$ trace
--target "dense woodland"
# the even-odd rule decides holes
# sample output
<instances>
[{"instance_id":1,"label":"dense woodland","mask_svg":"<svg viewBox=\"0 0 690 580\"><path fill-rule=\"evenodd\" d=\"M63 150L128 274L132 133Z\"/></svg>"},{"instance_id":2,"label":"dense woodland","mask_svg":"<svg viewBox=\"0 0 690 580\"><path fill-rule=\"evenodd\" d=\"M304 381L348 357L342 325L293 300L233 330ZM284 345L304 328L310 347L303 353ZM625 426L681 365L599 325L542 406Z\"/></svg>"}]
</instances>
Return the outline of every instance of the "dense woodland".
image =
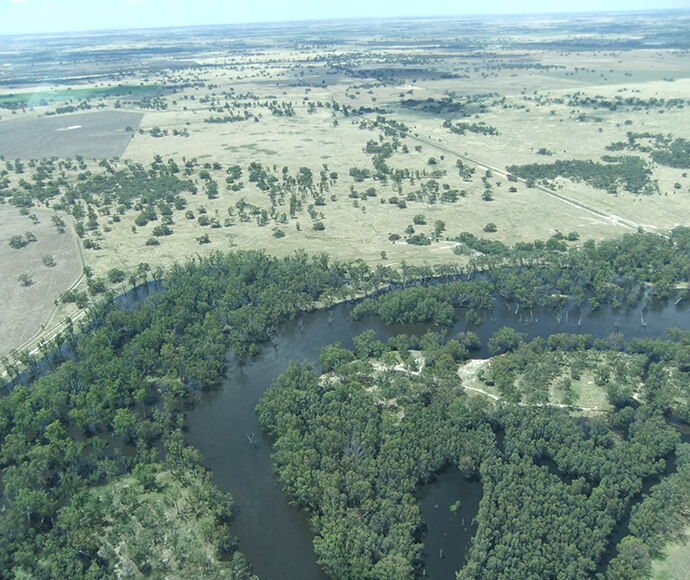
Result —
<instances>
[{"instance_id":1,"label":"dense woodland","mask_svg":"<svg viewBox=\"0 0 690 580\"><path fill-rule=\"evenodd\" d=\"M495 291L523 306L563 304L552 296L570 289L604 303L676 295L675 285L688 280L688 229L676 229L669 238L642 234L568 250L561 238L478 255L474 267L488 270L484 280L457 280L456 268L370 268L362 262L340 263L300 253L280 260L255 251L220 254L174 266L163 279L162 288L133 310L107 298L91 309L81 333L73 326L42 347L44 362L24 352L25 373L3 360L14 379L0 401L0 438L4 510L0 523L1 573L43 577L108 577L121 570L155 574L182 574L196 566L236 578L248 578L252 573L227 532L233 501L213 488L197 451L184 445L184 409L221 380L229 351L239 361L248 360L274 333L278 323L306 309L363 294L389 284L399 288L356 305L352 316L376 313L393 322L432 321L447 325L463 305L476 312L492 308ZM468 577L525 574L586 577L603 568L612 529L630 516L630 535L608 566L609 577L630 577L627 566L644 572L647 561L679 527L660 517L658 506L673 498L676 516L685 510L685 457L667 417L687 420L688 336L678 332L666 341L634 341L625 349L643 359L629 373L647 371L640 407L630 389L616 388L622 372L612 365L606 389L615 410L603 420L578 422L564 410L515 407L516 402L542 401L538 388L521 388L517 373L528 374L536 384L552 377L546 363L563 351L610 348L607 344L563 338L527 345L510 328L491 338L490 349L505 356L485 377L499 388L507 407L465 397L458 382L456 368L479 344L472 332L444 341L441 333L380 343L370 330L356 339L354 352L337 345L323 349L321 368L334 374L322 378L311 368L293 364L258 408L262 423L275 439L276 466L288 493L311 512L319 561L332 577L410 578L421 570L422 523L414 494L418 487L449 464L482 481L484 489L476 536L463 572ZM161 513L198 532L200 543L190 544L170 538L157 545L153 538ZM635 494L673 458L677 469L641 504ZM383 366L402 365L403 371L374 372L371 358L381 359ZM410 349L420 350L425 361L421 374ZM558 475L539 464L544 458L556 462ZM139 525L126 518L121 506L131 506ZM514 514L506 512L511 505L525 508ZM560 543L579 547L561 552ZM468 249L477 241L465 236Z\"/></svg>"},{"instance_id":2,"label":"dense woodland","mask_svg":"<svg viewBox=\"0 0 690 580\"><path fill-rule=\"evenodd\" d=\"M630 155L622 156L605 155L601 158L604 163L587 160L572 160L558 161L548 164L511 165L507 168L511 173L527 180L528 185L532 185L538 182L549 185L552 180L559 176L576 181L582 181L596 188L603 189L610 193L617 193L620 188L633 193L644 194L650 194L658 191L657 185L651 180L651 170L642 158Z\"/></svg>"},{"instance_id":3,"label":"dense woodland","mask_svg":"<svg viewBox=\"0 0 690 580\"><path fill-rule=\"evenodd\" d=\"M102 542L103 525L117 526L118 517L91 494L101 495L100 487L131 472L149 487L156 487L150 472L169 471L181 487L197 496L199 514L209 513L204 535L213 549L200 550L193 561L228 561L237 571L230 577L245 578L250 575L223 528L231 514L231 500L220 497L205 477L198 452L183 443L184 407L219 382L229 348L241 359L257 351L257 343L267 339L279 321L311 306L325 291L343 286L344 276L323 257L311 259L301 254L281 261L255 252L240 252L175 266L165 280L165 289L133 310L122 310L111 300L91 310L88 324L79 336L73 327L42 348L52 370L33 380L26 376L40 373L38 362L29 356L29 371L15 380L0 401L1 468L6 508L0 521L0 568L3 576L20 573L41 577L112 577L116 563ZM135 562L140 570L165 575L164 559L145 556ZM173 560L189 558L183 543L173 548ZM99 511L100 516L83 518L82 506ZM158 534L155 518L147 517L149 534ZM155 508L134 497L133 504L148 512ZM183 518L195 520L194 513L187 512ZM11 373L18 370L8 363Z\"/></svg>"},{"instance_id":4,"label":"dense woodland","mask_svg":"<svg viewBox=\"0 0 690 580\"><path fill-rule=\"evenodd\" d=\"M314 546L320 563L332 578L406 578L422 572L423 524L414 493L442 470L453 467L482 482L483 495L476 520L477 530L459 578L643 578L663 543L683 531L690 497L690 450L667 420L657 397L667 389L668 401L675 394L657 379L672 369L680 373L687 392L688 376L683 356L690 344L690 335L678 332L669 340L627 346L627 351L643 355L651 373L643 389L644 404L616 399L613 412L595 417L573 417L567 409L509 403L494 405L485 398L467 396L455 369L469 354L465 335L445 343L433 332L414 340L399 335L382 344L368 332L356 339L354 352L337 345L324 348L321 363L327 374L319 376L311 366L294 364L273 384L257 408L262 425L274 439L274 459L286 492L310 513L315 535ZM593 348L586 337L562 337L547 344L541 339L514 347L524 366L540 365L545 357L562 355L564 345L583 358ZM629 533L611 546L613 530L627 524ZM597 347L614 355L626 347L601 344ZM421 360L428 361L421 373L416 370ZM412 356L409 346L422 350Z\"/></svg>"},{"instance_id":5,"label":"dense woodland","mask_svg":"<svg viewBox=\"0 0 690 580\"><path fill-rule=\"evenodd\" d=\"M403 268L402 275L390 279L403 286L397 290L369 299L354 307L353 315L356 319L375 313L388 323L433 322L449 326L456 320L459 306L468 307L469 320L476 320L476 310L491 310L497 293L518 310L539 307L561 310L570 302L596 310L603 304L610 304L615 308L656 299L665 300L672 297L678 302L684 300L687 292L686 283L690 278L690 264L687 257L690 252L690 228L678 227L668 237L642 233L626 235L619 239L596 243L590 240L579 246L568 247L567 239L578 239L574 236L557 235L546 241L521 242L509 247L497 241L481 239L467 233L458 236L457 253L468 253L473 256L465 272L482 271L486 279L459 280L437 285L412 285L408 277L435 276L441 281L464 272L447 267L433 271L417 268Z\"/></svg>"}]
</instances>

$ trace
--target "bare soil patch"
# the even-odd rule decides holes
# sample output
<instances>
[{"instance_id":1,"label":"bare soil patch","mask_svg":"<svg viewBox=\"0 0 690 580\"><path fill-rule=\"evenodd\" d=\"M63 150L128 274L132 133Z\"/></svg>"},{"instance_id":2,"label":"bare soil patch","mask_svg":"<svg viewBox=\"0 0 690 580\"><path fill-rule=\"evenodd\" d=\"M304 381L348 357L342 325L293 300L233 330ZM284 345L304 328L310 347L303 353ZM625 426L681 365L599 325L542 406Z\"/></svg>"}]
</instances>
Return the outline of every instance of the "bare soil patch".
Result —
<instances>
[{"instance_id":1,"label":"bare soil patch","mask_svg":"<svg viewBox=\"0 0 690 580\"><path fill-rule=\"evenodd\" d=\"M90 158L103 158L118 157L123 153L131 138L131 134L125 130L128 126L134 129L138 127L143 115L135 112L113 111L102 111L54 116L31 120L7 121L0 124L0 154L9 159L22 158L38 158L55 156L65 158L80 155Z\"/></svg>"}]
</instances>

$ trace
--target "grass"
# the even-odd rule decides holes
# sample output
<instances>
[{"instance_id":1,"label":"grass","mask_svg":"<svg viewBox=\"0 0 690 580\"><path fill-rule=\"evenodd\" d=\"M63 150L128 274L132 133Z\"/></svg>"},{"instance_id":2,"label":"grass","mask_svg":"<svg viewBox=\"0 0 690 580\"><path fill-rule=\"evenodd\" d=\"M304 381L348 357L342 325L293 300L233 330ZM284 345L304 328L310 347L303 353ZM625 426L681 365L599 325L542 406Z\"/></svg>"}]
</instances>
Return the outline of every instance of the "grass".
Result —
<instances>
[{"instance_id":1,"label":"grass","mask_svg":"<svg viewBox=\"0 0 690 580\"><path fill-rule=\"evenodd\" d=\"M579 353L575 355L566 355L560 362L560 366L558 374L549 385L549 403L557 405L566 404L565 394L559 386L560 381L564 378L569 378L574 397L568 404L577 407L581 407L587 414L587 410L608 411L614 409L608 400L606 388L595 383L595 368L602 365L612 369L614 356L621 360L631 370L637 362L636 355L618 354L612 355L588 351L584 357ZM477 376L482 368L485 373L489 371L492 359L474 359L460 365L458 372L464 388L468 390L470 395L477 396L487 396L502 398L502 394L495 385L490 385ZM582 367L578 378L573 380L570 376L570 367L573 362L573 356L581 358ZM515 380L515 385L520 385L522 375L518 375ZM612 377L614 381L619 379Z\"/></svg>"},{"instance_id":2,"label":"grass","mask_svg":"<svg viewBox=\"0 0 690 580\"><path fill-rule=\"evenodd\" d=\"M571 380L571 384L572 388L576 394L574 405L585 408L595 409L610 410L613 408L608 401L606 391L603 387L596 385L593 373L589 370L583 370L579 380ZM562 394L559 393L557 401L562 403Z\"/></svg>"},{"instance_id":3,"label":"grass","mask_svg":"<svg viewBox=\"0 0 690 580\"><path fill-rule=\"evenodd\" d=\"M0 230L3 234L0 240L0 294L8 307L0 309L0 356L6 355L13 348L18 348L43 328L50 326L55 308L54 303L58 296L81 276L82 268L76 237L70 228L63 234L59 234L50 220L52 212L38 209L33 212L40 221L35 226L28 217L20 215L17 209L0 204ZM18 250L12 249L7 242L12 235L23 235L27 230L35 234L37 240ZM16 278L25 272L33 278L33 284L25 288ZM42 259L47 255L52 255L57 263L52 267L45 266Z\"/></svg>"},{"instance_id":4,"label":"grass","mask_svg":"<svg viewBox=\"0 0 690 580\"><path fill-rule=\"evenodd\" d=\"M131 67L119 86L71 88L0 96L0 104L46 100L47 107L14 112L11 119L35 119L65 99L104 98L99 105L111 110L117 97L143 95L167 86L178 87L166 98L167 110L139 109L125 98L122 109L140 113L142 134L136 131L120 158L147 166L156 154L182 165L186 158L244 167L245 188L238 192L225 191L225 170L209 171L220 187L220 197L210 201L202 193L186 196L188 210L204 205L212 217L218 214L221 224L240 197L263 208L269 207L267 196L247 181L247 165L259 161L279 176L284 165L295 176L301 166L311 168L316 178L324 164L340 175L320 208L325 231L312 231L312 219L304 212L289 222L258 227L254 221L212 230L184 218L184 212L175 212L174 235L159 238L160 246L146 246L156 221L131 233L137 211L128 209L119 223L99 214L99 250L86 250L85 259L98 277L115 267L133 272L141 261L164 267L193 255L234 248L261 248L279 256L303 249L311 253L325 252L340 260L362 259L371 265L428 264L465 260L453 254L453 237L464 231L508 243L548 238L556 232L579 232L581 241L607 239L638 229L664 232L686 221L690 180L681 170L656 166L652 176L659 184L659 195L608 194L585 184L556 178L557 198L544 190L506 181L505 166L571 160L598 160L609 143L626 139L626 131L676 133L690 121L690 107L668 111L578 109L568 105L568 96L578 90L591 97L671 98L690 93L690 81L681 74L687 67L682 54L666 49L620 51L614 56L606 52L534 49L491 48L486 55L443 51L396 43L371 48L365 31L347 34L339 30L330 53L334 59L368 67L389 66L401 57L420 60L413 68L429 70L388 85L332 72L326 64L313 64L314 49L289 45L290 34L251 40L262 50L207 52L196 44L201 65L178 70L148 66L145 79ZM363 151L368 140L379 141L381 130L359 127L363 120L375 121L377 113L345 115L323 105L309 112L310 103L386 108L386 118L405 123L411 131L402 141L410 153L399 152L386 161L392 168L429 171L428 159L433 156L446 175L436 181L468 193L453 204L409 201L404 209L379 201L414 193L427 178L386 184L371 179L358 184L348 176L351 167L372 169L371 157ZM459 96L495 93L483 101L488 111L469 118L449 118L451 122L485 123L496 128L500 135L454 134L442 126L445 118L400 107L401 98L442 99L452 91ZM445 221L446 230L430 247L389 242L391 232L402 236L419 212L427 216L426 226L415 226L416 233L431 234L435 220ZM230 102L247 108L253 120L223 124L203 123L210 115L221 115L226 95L246 95ZM295 117L278 117L257 103L272 100L292 102ZM495 67L496 62L537 62L566 68L544 70ZM558 42L567 23L546 34L524 29L525 37ZM375 186L378 196L354 203L348 196L351 186L360 191ZM459 159L477 169L469 183L459 177L454 163ZM434 23L432 28L414 33L421 39L443 38L443 23ZM490 182L494 201L482 201L485 170L494 170ZM581 113L602 118L600 122L577 121ZM169 133L156 139L147 132L156 127ZM198 245L197 238L207 232L211 243ZM582 386L593 407L599 398ZM496 233L482 232L488 222L496 224ZM442 78L443 71L461 74L463 78ZM537 153L542 147L554 153L547 158ZM187 130L189 137L174 136L173 131ZM284 232L284 238L273 237L276 226ZM192 36L179 40L181 46L194 41ZM102 171L87 159L90 172ZM136 48L137 39L131 37L125 44Z\"/></svg>"},{"instance_id":5,"label":"grass","mask_svg":"<svg viewBox=\"0 0 690 580\"><path fill-rule=\"evenodd\" d=\"M687 541L670 543L666 545L662 558L653 560L651 577L655 580L686 580L690 574L690 547ZM690 525L685 532L685 537L690 536Z\"/></svg>"}]
</instances>

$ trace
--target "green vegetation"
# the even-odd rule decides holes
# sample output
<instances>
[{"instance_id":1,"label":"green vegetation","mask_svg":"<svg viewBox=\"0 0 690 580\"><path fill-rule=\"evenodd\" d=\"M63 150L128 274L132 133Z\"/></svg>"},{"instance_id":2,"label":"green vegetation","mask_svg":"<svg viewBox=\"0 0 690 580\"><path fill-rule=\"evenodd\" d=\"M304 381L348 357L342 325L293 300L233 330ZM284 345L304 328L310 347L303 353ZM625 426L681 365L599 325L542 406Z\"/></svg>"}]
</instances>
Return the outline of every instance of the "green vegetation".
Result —
<instances>
[{"instance_id":1,"label":"green vegetation","mask_svg":"<svg viewBox=\"0 0 690 580\"><path fill-rule=\"evenodd\" d=\"M24 236L18 235L11 236L9 240L9 246L14 249L20 249L28 245L29 243L37 241L36 235L29 231L27 231Z\"/></svg>"},{"instance_id":2,"label":"green vegetation","mask_svg":"<svg viewBox=\"0 0 690 580\"><path fill-rule=\"evenodd\" d=\"M475 123L458 122L454 124L447 120L443 125L444 127L449 129L452 133L460 135L465 135L467 132L484 135L493 136L499 135L498 130L494 127L487 125L483 122Z\"/></svg>"},{"instance_id":3,"label":"green vegetation","mask_svg":"<svg viewBox=\"0 0 690 580\"><path fill-rule=\"evenodd\" d=\"M488 108L485 102L491 95L475 95L467 97L448 96L440 99L428 98L423 100L415 99L403 99L399 102L402 107L435 114L441 116L455 115L465 117L479 113L487 112Z\"/></svg>"},{"instance_id":4,"label":"green vegetation","mask_svg":"<svg viewBox=\"0 0 690 580\"><path fill-rule=\"evenodd\" d=\"M160 85L151 84L145 85L121 85L110 87L76 88L70 88L57 91L41 91L3 95L0 95L0 108L17 109L32 105L43 105L60 101L80 101L98 98L124 96L139 97L159 93Z\"/></svg>"},{"instance_id":5,"label":"green vegetation","mask_svg":"<svg viewBox=\"0 0 690 580\"><path fill-rule=\"evenodd\" d=\"M439 324L452 324L455 319L455 309L461 306L482 309L492 308L494 292L519 308L547 307L559 310L570 298L578 305L588 304L593 310L608 302L617 308L638 303L643 297L666 299L674 294L676 285L685 283L689 276L687 255L690 250L690 228L680 227L673 230L669 237L642 233L625 235L621 239L596 243L589 241L579 247L567 247L566 240L575 241L578 236L574 231L566 236L559 234L546 241L520 242L510 248L498 241L481 239L467 232L455 237L460 244L454 250L459 254L470 252L479 253L470 260L468 270L488 270L489 281L450 282L428 287L400 289L358 304L353 310L353 316L360 317L375 313L389 323L408 323L414 321L433 321ZM390 280L407 283L404 271L403 276ZM418 276L424 274L424 269L411 269ZM451 270L445 269L438 274L450 274Z\"/></svg>"},{"instance_id":6,"label":"green vegetation","mask_svg":"<svg viewBox=\"0 0 690 580\"><path fill-rule=\"evenodd\" d=\"M484 281L457 281L424 288L408 288L394 291L373 299L366 300L353 308L352 317L356 320L375 313L389 324L395 323L430 322L442 325L450 325L456 320L455 309L462 306L478 309L492 309L494 302L491 285Z\"/></svg>"},{"instance_id":7,"label":"green vegetation","mask_svg":"<svg viewBox=\"0 0 690 580\"><path fill-rule=\"evenodd\" d=\"M27 287L33 285L34 281L31 275L27 273L22 273L18 275L17 279L21 284L22 286Z\"/></svg>"},{"instance_id":8,"label":"green vegetation","mask_svg":"<svg viewBox=\"0 0 690 580\"><path fill-rule=\"evenodd\" d=\"M608 99L600 95L590 96L583 92L577 92L569 96L567 103L569 107L585 107L597 109L602 108L613 112L618 110L665 109L683 108L686 102L683 98L676 98L666 99L653 97L649 99L642 99L638 97L623 97L618 95L612 99Z\"/></svg>"},{"instance_id":9,"label":"green vegetation","mask_svg":"<svg viewBox=\"0 0 690 580\"><path fill-rule=\"evenodd\" d=\"M634 156L605 156L601 158L605 163L595 162L590 160L582 161L578 160L558 161L548 164L511 165L507 167L509 172L525 179L530 183L540 182L547 183L559 176L576 181L583 181L594 187L605 190L610 193L617 193L620 187L632 193L651 194L657 189L651 178L651 170L642 158Z\"/></svg>"},{"instance_id":10,"label":"green vegetation","mask_svg":"<svg viewBox=\"0 0 690 580\"><path fill-rule=\"evenodd\" d=\"M690 140L679 138L668 143L665 148L656 150L651 153L653 160L662 165L665 165L670 167L687 169L690 168Z\"/></svg>"},{"instance_id":11,"label":"green vegetation","mask_svg":"<svg viewBox=\"0 0 690 580\"><path fill-rule=\"evenodd\" d=\"M393 384L393 377L381 383L381 391L371 392L375 384L370 365L363 361L356 361L339 368L346 375L321 382L312 368L293 364L271 388L257 409L263 426L276 440L274 459L287 493L312 514L311 522L315 532L314 548L319 562L331 578L403 578L413 576L421 556L421 544L418 538L422 522L414 496L416 483L431 476L460 451L452 442L452 427L440 419L445 409L439 404L430 404L434 398L428 391L426 400L423 386L413 383L402 376ZM375 402L392 388L398 400L390 406ZM482 444L486 431L468 435L465 443ZM405 418L402 424L396 415L397 408L404 408ZM415 425L410 437L404 435L407 424ZM308 406L298 403L302 397L311 402Z\"/></svg>"},{"instance_id":12,"label":"green vegetation","mask_svg":"<svg viewBox=\"0 0 690 580\"><path fill-rule=\"evenodd\" d=\"M616 142L609 145L606 148L611 151L619 151L625 149L649 153L654 161L665 166L685 169L690 168L690 141L683 138L678 138L674 139L671 135L666 136L662 134L643 133L627 132L627 142Z\"/></svg>"},{"instance_id":13,"label":"green vegetation","mask_svg":"<svg viewBox=\"0 0 690 580\"><path fill-rule=\"evenodd\" d=\"M81 495L88 489L109 484L130 473L147 473L147 482L161 470L191 474L182 493L171 490L168 496L199 495L201 539L217 546L220 554L206 553L206 567L218 557L236 562L233 548L221 530L229 513L227 499L218 504L201 467L198 453L185 445L181 430L185 405L218 383L226 363L226 352L231 348L241 360L258 351L258 343L267 340L279 321L311 306L326 293L339 293L345 282L340 265L330 265L327 257L309 258L302 254L280 260L255 252L241 252L174 266L165 281L165 292L133 311L122 311L109 300L89 312L90 330L78 339L73 325L40 348L54 370L26 385L19 381L0 401L0 438L3 442L0 463L7 506L0 520L0 570L29 575L63 577L106 576L119 559L136 565L141 573L161 563L164 556L148 558L133 545L124 551L116 547L133 533L149 543L155 514L161 509L134 497L127 500L142 508L136 512L145 529L123 520L123 511L108 515L102 501ZM38 372L36 357L28 353L19 355L31 376ZM81 521L81 509L96 509L93 520ZM68 361L59 347L66 341L74 353ZM112 559L102 557L103 538L110 544ZM204 514L211 504L217 517L204 524ZM18 368L6 360L2 361L12 377L18 374ZM121 540L110 539L101 526L123 536ZM187 569L181 560L167 562L171 568ZM164 464L156 463L159 448L165 448ZM137 453L124 455L119 448L128 444Z\"/></svg>"},{"instance_id":14,"label":"green vegetation","mask_svg":"<svg viewBox=\"0 0 690 580\"><path fill-rule=\"evenodd\" d=\"M232 516L232 498L217 491L210 481L210 474L200 466L190 469L182 464L169 471L161 464L137 464L131 475L120 477L111 483L75 495L70 505L60 511L55 525L47 535L45 555L36 566L44 575L55 577L79 577L138 576L189 578L197 576L243 580L256 579L241 553L235 551L234 541L228 532L227 526ZM97 551L97 556L86 572L80 564L87 556Z\"/></svg>"},{"instance_id":15,"label":"green vegetation","mask_svg":"<svg viewBox=\"0 0 690 580\"><path fill-rule=\"evenodd\" d=\"M454 465L470 477L479 477L483 488L474 540L458 578L533 577L588 577L603 567L610 578L643 577L649 570L650 558L667 539L685 528L681 509L688 506L689 446L681 445L677 431L664 419L662 399L678 401L670 382L656 383L660 377L681 373L675 380L688 404L687 372L679 370L678 361L690 344L690 335L678 331L668 341L638 342L628 348L639 358L638 378L646 364L653 373L641 387L644 404L636 409L631 399L619 403L609 415L576 419L567 410L543 405L545 400L528 397L527 405L492 405L486 397L469 397L456 371L458 362L468 358L468 350L460 347L465 338L444 342L432 332L417 340L399 335L382 344L369 332L355 339L354 353L336 345L322 350L323 377L307 365L291 364L266 393L256 409L263 427L274 440L274 460L286 492L310 515L315 534L314 547L322 566L331 577L398 578L421 572L421 517L413 494L445 466ZM592 345L586 338L562 336L547 345L541 338L529 344L514 342L511 353L491 361L518 372L522 383L538 384L542 375L555 372L554 360L564 356L564 348L586 358ZM605 556L614 527L626 521L630 512L630 534L619 542L615 558ZM652 476L660 480L642 500L638 499L644 485ZM668 459L676 460L674 472L661 477ZM416 358L408 349L412 346L422 349ZM499 444L495 434L501 431L503 442ZM423 372L414 372L423 360ZM619 346L609 352L617 357Z\"/></svg>"}]
</instances>

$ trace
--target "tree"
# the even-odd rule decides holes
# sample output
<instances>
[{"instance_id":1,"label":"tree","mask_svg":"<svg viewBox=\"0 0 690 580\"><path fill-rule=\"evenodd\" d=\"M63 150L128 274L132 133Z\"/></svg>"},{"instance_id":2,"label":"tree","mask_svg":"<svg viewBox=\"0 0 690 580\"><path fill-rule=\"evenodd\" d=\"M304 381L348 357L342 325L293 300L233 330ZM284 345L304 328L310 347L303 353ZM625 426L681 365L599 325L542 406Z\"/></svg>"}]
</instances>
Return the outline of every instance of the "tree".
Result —
<instances>
[{"instance_id":1,"label":"tree","mask_svg":"<svg viewBox=\"0 0 690 580\"><path fill-rule=\"evenodd\" d=\"M321 351L320 356L320 364L324 373L332 371L343 365L353 361L355 358L355 354L351 351L345 348L338 342L334 343L336 344L324 346Z\"/></svg>"},{"instance_id":2,"label":"tree","mask_svg":"<svg viewBox=\"0 0 690 580\"><path fill-rule=\"evenodd\" d=\"M446 227L445 222L441 220L436 220L434 223L434 237L438 239L443 231L445 231Z\"/></svg>"},{"instance_id":3,"label":"tree","mask_svg":"<svg viewBox=\"0 0 690 580\"><path fill-rule=\"evenodd\" d=\"M630 536L626 536L620 543L618 549L618 555L611 561L608 571L608 577L612 580L642 580L649 577L651 569L651 560L648 547L641 541L637 538Z\"/></svg>"},{"instance_id":4,"label":"tree","mask_svg":"<svg viewBox=\"0 0 690 580\"><path fill-rule=\"evenodd\" d=\"M31 275L27 273L23 273L19 275L18 275L17 279L22 285L26 287L30 286L34 283L33 279Z\"/></svg>"},{"instance_id":5,"label":"tree","mask_svg":"<svg viewBox=\"0 0 690 580\"><path fill-rule=\"evenodd\" d=\"M147 281L148 274L150 271L150 266L147 262L142 262L138 264L137 269L137 274L143 281L145 284Z\"/></svg>"},{"instance_id":6,"label":"tree","mask_svg":"<svg viewBox=\"0 0 690 580\"><path fill-rule=\"evenodd\" d=\"M15 235L10 238L9 243L10 247L14 249L19 249L25 247L29 243L20 235Z\"/></svg>"},{"instance_id":7,"label":"tree","mask_svg":"<svg viewBox=\"0 0 690 580\"><path fill-rule=\"evenodd\" d=\"M125 272L117 268L113 268L108 271L107 275L108 281L114 284L124 281L126 276Z\"/></svg>"},{"instance_id":8,"label":"tree","mask_svg":"<svg viewBox=\"0 0 690 580\"><path fill-rule=\"evenodd\" d=\"M382 355L386 348L385 344L379 340L375 338L376 334L373 329L370 329L353 338L353 344L358 358L365 359L372 357L379 357Z\"/></svg>"},{"instance_id":9,"label":"tree","mask_svg":"<svg viewBox=\"0 0 690 580\"><path fill-rule=\"evenodd\" d=\"M56 227L59 234L60 233L65 233L65 222L57 215L53 215L52 217L51 215L51 220Z\"/></svg>"},{"instance_id":10,"label":"tree","mask_svg":"<svg viewBox=\"0 0 690 580\"><path fill-rule=\"evenodd\" d=\"M491 354L496 355L516 350L524 341L525 335L510 327L503 327L495 333L490 338L488 342L488 347Z\"/></svg>"}]
</instances>

